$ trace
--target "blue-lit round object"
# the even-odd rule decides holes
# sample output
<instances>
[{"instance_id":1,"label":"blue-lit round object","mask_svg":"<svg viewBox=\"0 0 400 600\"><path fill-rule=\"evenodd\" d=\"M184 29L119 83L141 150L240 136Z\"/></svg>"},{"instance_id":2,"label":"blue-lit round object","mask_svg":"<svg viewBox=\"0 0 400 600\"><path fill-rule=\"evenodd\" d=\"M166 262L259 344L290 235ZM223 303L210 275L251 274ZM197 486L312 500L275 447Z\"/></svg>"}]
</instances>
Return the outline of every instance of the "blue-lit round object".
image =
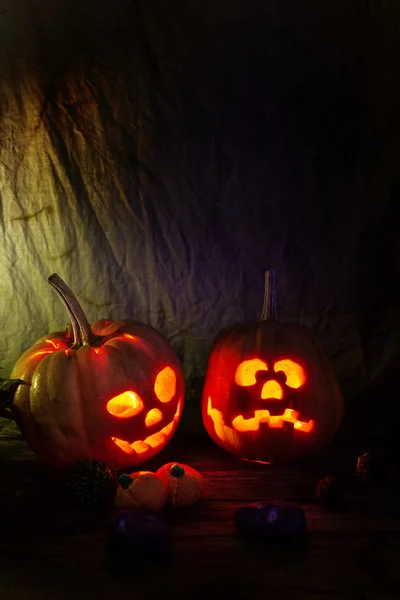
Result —
<instances>
[{"instance_id":1,"label":"blue-lit round object","mask_svg":"<svg viewBox=\"0 0 400 600\"><path fill-rule=\"evenodd\" d=\"M239 532L246 535L257 537L276 537L305 534L307 530L307 524L306 517L302 508L298 505L292 503L277 501L271 502L261 502L240 508L235 512L235 525Z\"/></svg>"},{"instance_id":2,"label":"blue-lit round object","mask_svg":"<svg viewBox=\"0 0 400 600\"><path fill-rule=\"evenodd\" d=\"M112 546L120 550L141 555L149 555L160 554L167 550L171 539L170 529L162 520L158 515L149 511L140 509L136 509L128 511L118 511L114 516L111 527L110 534L110 542Z\"/></svg>"}]
</instances>

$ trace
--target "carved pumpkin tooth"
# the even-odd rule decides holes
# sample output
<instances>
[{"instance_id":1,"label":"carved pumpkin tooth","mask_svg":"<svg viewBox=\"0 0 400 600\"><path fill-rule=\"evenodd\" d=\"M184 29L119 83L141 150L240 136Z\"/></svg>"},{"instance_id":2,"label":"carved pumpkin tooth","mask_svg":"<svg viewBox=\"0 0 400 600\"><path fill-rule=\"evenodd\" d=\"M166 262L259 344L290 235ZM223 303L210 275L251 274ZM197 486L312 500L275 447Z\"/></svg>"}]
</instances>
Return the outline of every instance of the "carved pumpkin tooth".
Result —
<instances>
[{"instance_id":1,"label":"carved pumpkin tooth","mask_svg":"<svg viewBox=\"0 0 400 600\"><path fill-rule=\"evenodd\" d=\"M133 443L131 446L135 452L139 453L137 454L142 454L148 450L149 446L147 443L139 440L139 441Z\"/></svg>"},{"instance_id":2,"label":"carved pumpkin tooth","mask_svg":"<svg viewBox=\"0 0 400 600\"><path fill-rule=\"evenodd\" d=\"M113 437L112 436L112 441L122 450L126 453L129 454L133 454L134 450L131 445L126 441Z\"/></svg>"},{"instance_id":3,"label":"carved pumpkin tooth","mask_svg":"<svg viewBox=\"0 0 400 600\"><path fill-rule=\"evenodd\" d=\"M146 437L146 442L150 447L154 448L163 443L165 436L160 432L152 435L147 438Z\"/></svg>"}]
</instances>

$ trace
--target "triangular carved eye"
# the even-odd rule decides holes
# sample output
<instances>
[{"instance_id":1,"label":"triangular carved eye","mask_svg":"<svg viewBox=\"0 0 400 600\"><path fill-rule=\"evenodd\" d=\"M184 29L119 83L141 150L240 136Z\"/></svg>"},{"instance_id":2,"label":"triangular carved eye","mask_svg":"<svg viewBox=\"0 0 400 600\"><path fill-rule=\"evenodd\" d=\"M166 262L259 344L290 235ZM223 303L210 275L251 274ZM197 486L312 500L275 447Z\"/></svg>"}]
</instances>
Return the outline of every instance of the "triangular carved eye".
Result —
<instances>
[{"instance_id":1,"label":"triangular carved eye","mask_svg":"<svg viewBox=\"0 0 400 600\"><path fill-rule=\"evenodd\" d=\"M166 403L171 401L175 395L176 391L176 376L174 370L168 366L161 370L158 374L155 381L154 388L155 393L157 397L161 402Z\"/></svg>"},{"instance_id":2,"label":"triangular carved eye","mask_svg":"<svg viewBox=\"0 0 400 600\"><path fill-rule=\"evenodd\" d=\"M246 360L240 363L236 370L235 375L235 382L240 386L253 386L256 382L256 378L255 376L258 371L264 370L268 370L268 366L265 362L257 358L255 359Z\"/></svg>"},{"instance_id":3,"label":"triangular carved eye","mask_svg":"<svg viewBox=\"0 0 400 600\"><path fill-rule=\"evenodd\" d=\"M282 359L284 360L277 361L274 365L274 372L282 371L286 376L286 385L292 388L296 389L300 387L305 383L306 377L304 369L297 363L289 359Z\"/></svg>"}]
</instances>

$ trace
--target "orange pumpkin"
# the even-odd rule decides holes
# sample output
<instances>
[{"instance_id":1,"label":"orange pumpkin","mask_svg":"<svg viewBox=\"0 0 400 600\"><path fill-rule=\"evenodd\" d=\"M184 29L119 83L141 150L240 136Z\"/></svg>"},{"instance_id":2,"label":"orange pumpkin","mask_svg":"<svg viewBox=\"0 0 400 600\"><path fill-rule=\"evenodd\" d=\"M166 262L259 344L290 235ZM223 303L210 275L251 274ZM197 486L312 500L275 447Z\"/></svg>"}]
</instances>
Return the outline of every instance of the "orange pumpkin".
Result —
<instances>
[{"instance_id":1,"label":"orange pumpkin","mask_svg":"<svg viewBox=\"0 0 400 600\"><path fill-rule=\"evenodd\" d=\"M100 320L90 326L83 311L74 295L58 275L54 274L48 280L63 302L71 320L71 325L67 330L49 334L40 339L19 358L11 373L12 378L20 379L27 383L18 385L13 398L12 411L17 424L31 449L41 458L54 466L62 468L77 460L85 458L98 458L117 468L143 463L159 452L173 436L181 416L184 399L184 380L181 365L173 349L165 338L153 328L134 321L114 321Z\"/></svg>"},{"instance_id":2,"label":"orange pumpkin","mask_svg":"<svg viewBox=\"0 0 400 600\"><path fill-rule=\"evenodd\" d=\"M187 507L191 506L197 502L203 494L204 490L204 478L199 472L190 466L179 463L171 463L162 466L156 473L165 483L168 493L167 501L170 506L177 507Z\"/></svg>"},{"instance_id":3,"label":"orange pumpkin","mask_svg":"<svg viewBox=\"0 0 400 600\"><path fill-rule=\"evenodd\" d=\"M239 323L225 329L218 334L211 348L202 398L202 414L204 426L211 437L219 446L242 458L263 462L283 463L305 456L333 438L341 422L343 410L343 399L332 365L312 331L308 328L295 324L282 324L276 320L275 272L266 271L264 305L261 319L257 322Z\"/></svg>"}]
</instances>

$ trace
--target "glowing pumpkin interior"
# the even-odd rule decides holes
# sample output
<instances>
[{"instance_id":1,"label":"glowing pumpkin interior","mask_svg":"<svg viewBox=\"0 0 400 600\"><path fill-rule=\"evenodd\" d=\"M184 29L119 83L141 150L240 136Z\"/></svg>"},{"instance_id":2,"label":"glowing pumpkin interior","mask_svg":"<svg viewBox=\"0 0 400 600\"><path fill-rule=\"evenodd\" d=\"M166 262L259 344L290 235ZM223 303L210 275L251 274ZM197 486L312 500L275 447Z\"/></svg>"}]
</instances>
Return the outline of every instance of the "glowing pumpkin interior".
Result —
<instances>
[{"instance_id":1,"label":"glowing pumpkin interior","mask_svg":"<svg viewBox=\"0 0 400 600\"><path fill-rule=\"evenodd\" d=\"M115 437L110 438L126 454L143 453L150 448L154 448L164 444L171 431L180 418L182 409L182 401L180 400L173 420L159 431L148 436L143 440L138 440L132 443ZM108 413L119 419L125 419L137 416L145 409L144 402L134 390L127 390L108 400L106 407ZM170 366L166 366L156 376L153 388L156 396L160 402L164 404L169 402L175 397L177 381L175 372ZM31 359L57 351L62 349L68 356L69 346L64 340L45 339L50 347L39 350L31 355ZM152 408L146 413L145 422L146 427L152 427L163 420L162 409ZM124 339L136 339L132 334L121 334ZM102 347L93 348L96 354L100 354Z\"/></svg>"},{"instance_id":2,"label":"glowing pumpkin interior","mask_svg":"<svg viewBox=\"0 0 400 600\"><path fill-rule=\"evenodd\" d=\"M268 409L255 410L252 417L246 419L243 415L239 414L234 417L231 424L234 430L241 432L251 432L258 431L261 423L267 423L270 428L283 428L286 423L292 423L294 429L308 434L314 429L314 420L301 421L299 413L292 409L287 408L279 415L271 415ZM236 369L234 377L235 383L241 387L252 387L258 383L257 376L259 372L269 372L269 367L266 362L258 358L253 358L241 362ZM306 380L306 374L302 366L290 359L282 359L273 364L274 373L282 372L285 377L285 385L293 389L297 389L303 386ZM212 398L208 396L207 412L213 421L217 435L220 430L220 438L228 436L233 439L235 434L229 435L230 425L225 423L222 412L212 407ZM261 400L284 400L284 387L275 379L270 379L263 384L260 396Z\"/></svg>"},{"instance_id":3,"label":"glowing pumpkin interior","mask_svg":"<svg viewBox=\"0 0 400 600\"><path fill-rule=\"evenodd\" d=\"M143 440L137 440L132 443L131 442L114 437L110 438L121 450L128 454L138 453L139 454L146 452L150 447L155 448L163 444L181 415L182 405L181 399L178 404L177 410L172 421L165 426L159 431L148 436ZM124 418L133 417L139 415L145 408L143 401L135 391L128 390L108 400L106 407L108 412L118 418ZM154 392L156 396L161 403L168 403L174 398L176 391L176 376L174 371L171 367L167 366L158 373L155 379L154 386ZM145 423L146 427L151 427L162 421L163 417L162 409L152 408L145 414Z\"/></svg>"},{"instance_id":4,"label":"glowing pumpkin interior","mask_svg":"<svg viewBox=\"0 0 400 600\"><path fill-rule=\"evenodd\" d=\"M107 404L107 409L110 414L119 418L127 418L132 417L140 413L144 407L142 400L134 391L128 390L110 399Z\"/></svg>"}]
</instances>

